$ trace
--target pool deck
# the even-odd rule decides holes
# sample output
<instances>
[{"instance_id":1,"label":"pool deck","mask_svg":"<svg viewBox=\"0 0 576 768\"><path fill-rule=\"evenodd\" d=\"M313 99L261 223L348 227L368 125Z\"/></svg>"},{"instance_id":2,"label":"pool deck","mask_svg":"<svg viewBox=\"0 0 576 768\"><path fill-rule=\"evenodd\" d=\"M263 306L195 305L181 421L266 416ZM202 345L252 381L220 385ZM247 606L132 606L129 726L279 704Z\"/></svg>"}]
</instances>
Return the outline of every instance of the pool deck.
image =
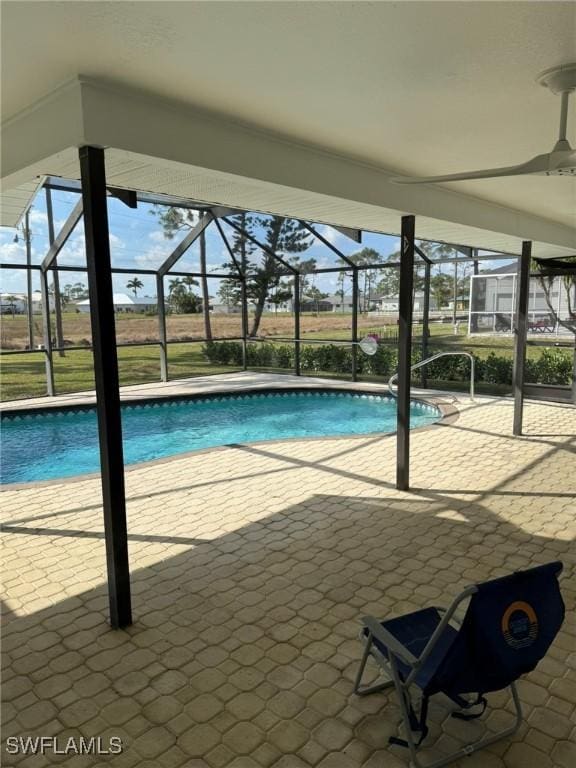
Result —
<instances>
[{"instance_id":1,"label":"pool deck","mask_svg":"<svg viewBox=\"0 0 576 768\"><path fill-rule=\"evenodd\" d=\"M195 378L120 387L121 401L135 401L158 398L165 398L244 391L248 389L284 389L293 388L316 389L320 387L334 389L349 389L361 391L376 391L388 394L387 384L372 382L349 382L337 379L327 379L286 374L274 374L251 372L234 373L205 376ZM58 408L69 406L93 404L97 401L94 390L50 397L46 396L21 400L8 401L0 404L0 412L5 412L44 408ZM424 396L445 395L452 399L452 394L435 392L414 388L413 396Z\"/></svg>"},{"instance_id":2,"label":"pool deck","mask_svg":"<svg viewBox=\"0 0 576 768\"><path fill-rule=\"evenodd\" d=\"M360 656L359 619L368 613L383 617L447 602L467 584L556 559L565 561L562 589L567 608L566 622L544 661L518 686L526 720L517 735L453 765L463 768L571 768L576 762L575 496L576 409L567 405L526 403L524 438L511 437L512 401L506 398L480 398L474 403L457 394L459 419L412 433L412 491L394 490L396 442L393 435L277 442L226 447L136 468L126 474L134 625L123 632L108 628L105 562L99 477L3 490L3 739L11 735L122 738L125 751L119 756L12 756L3 751L3 764L42 767L46 765L178 768L398 768L408 765L406 751L388 744L400 714L389 692L359 699L352 694L352 681ZM512 719L506 694L489 695L489 711L479 720L467 723L450 718L446 700L431 703L428 755L435 757ZM123 389L123 397L156 397L274 386L319 386L319 380L261 374L231 375ZM76 395L53 398L60 405L88 401ZM331 380L320 386L343 386Z\"/></svg>"}]
</instances>

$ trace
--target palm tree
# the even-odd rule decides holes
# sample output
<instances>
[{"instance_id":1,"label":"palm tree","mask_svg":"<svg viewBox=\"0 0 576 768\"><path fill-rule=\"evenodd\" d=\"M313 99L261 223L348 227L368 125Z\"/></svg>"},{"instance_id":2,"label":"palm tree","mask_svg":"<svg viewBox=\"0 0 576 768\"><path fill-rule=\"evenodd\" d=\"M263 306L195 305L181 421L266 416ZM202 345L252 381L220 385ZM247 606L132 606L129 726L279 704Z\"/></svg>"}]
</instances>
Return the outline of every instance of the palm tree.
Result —
<instances>
[{"instance_id":1,"label":"palm tree","mask_svg":"<svg viewBox=\"0 0 576 768\"><path fill-rule=\"evenodd\" d=\"M187 289L189 293L192 293L192 288L199 285L198 281L194 278L190 276L186 276L180 281L182 285L184 285Z\"/></svg>"},{"instance_id":2,"label":"palm tree","mask_svg":"<svg viewBox=\"0 0 576 768\"><path fill-rule=\"evenodd\" d=\"M142 282L138 277L134 277L125 284L127 288L133 291L135 298L137 295L137 291L144 287Z\"/></svg>"},{"instance_id":3,"label":"palm tree","mask_svg":"<svg viewBox=\"0 0 576 768\"><path fill-rule=\"evenodd\" d=\"M8 308L11 313L14 319L16 312L16 303L19 298L13 295L9 295L4 297L4 301L5 301Z\"/></svg>"}]
</instances>

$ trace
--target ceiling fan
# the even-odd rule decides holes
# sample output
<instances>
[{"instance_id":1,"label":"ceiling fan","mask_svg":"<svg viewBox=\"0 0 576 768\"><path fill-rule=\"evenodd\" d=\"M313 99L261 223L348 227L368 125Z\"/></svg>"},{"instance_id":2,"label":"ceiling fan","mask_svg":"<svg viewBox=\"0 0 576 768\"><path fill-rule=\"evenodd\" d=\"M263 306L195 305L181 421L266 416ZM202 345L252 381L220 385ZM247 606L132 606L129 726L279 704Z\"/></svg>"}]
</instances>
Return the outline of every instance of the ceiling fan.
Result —
<instances>
[{"instance_id":1,"label":"ceiling fan","mask_svg":"<svg viewBox=\"0 0 576 768\"><path fill-rule=\"evenodd\" d=\"M538 155L519 165L427 177L413 177L403 176L391 178L392 182L402 184L419 184L528 175L545 175L549 176L566 175L576 176L576 152L571 146L566 137L568 114L569 95L576 89L576 63L550 68L539 75L536 81L556 94L560 94L561 100L559 138L551 152Z\"/></svg>"}]
</instances>

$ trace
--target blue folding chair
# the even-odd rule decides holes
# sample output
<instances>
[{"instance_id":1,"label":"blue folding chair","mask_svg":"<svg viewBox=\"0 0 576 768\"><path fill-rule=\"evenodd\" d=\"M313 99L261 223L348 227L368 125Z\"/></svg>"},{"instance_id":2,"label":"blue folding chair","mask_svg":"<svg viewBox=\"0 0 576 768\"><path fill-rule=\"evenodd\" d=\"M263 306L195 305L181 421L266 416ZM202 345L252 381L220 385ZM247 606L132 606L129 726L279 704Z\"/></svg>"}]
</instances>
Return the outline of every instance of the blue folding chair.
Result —
<instances>
[{"instance_id":1,"label":"blue folding chair","mask_svg":"<svg viewBox=\"0 0 576 768\"><path fill-rule=\"evenodd\" d=\"M565 610L557 579L563 568L561 561L544 565L469 587L456 598L448 609L432 607L381 622L370 616L363 619L364 652L354 687L355 694L364 695L395 686L407 739L391 738L389 742L409 748L412 767L438 768L515 733L521 724L523 717L515 682L520 676L533 670L546 653L562 625ZM465 746L448 756L426 764L419 762L417 751L428 732L426 723L429 697L437 693L443 692L460 708L451 715L468 721L482 715L487 704L484 694L507 688L511 690L516 713L514 725L500 732ZM362 688L362 678L369 655L388 676L384 682ZM415 710L409 693L413 685L421 691L421 702L419 715ZM463 622L459 625L454 618L458 605L470 598Z\"/></svg>"}]
</instances>

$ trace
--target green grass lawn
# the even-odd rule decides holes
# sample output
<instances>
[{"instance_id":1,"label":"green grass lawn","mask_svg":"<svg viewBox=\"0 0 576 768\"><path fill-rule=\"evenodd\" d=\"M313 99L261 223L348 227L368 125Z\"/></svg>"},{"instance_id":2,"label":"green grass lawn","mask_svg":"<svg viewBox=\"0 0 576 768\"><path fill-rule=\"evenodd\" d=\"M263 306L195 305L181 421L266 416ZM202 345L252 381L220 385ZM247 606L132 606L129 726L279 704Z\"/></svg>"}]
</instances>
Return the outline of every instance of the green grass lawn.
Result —
<instances>
[{"instance_id":1,"label":"green grass lawn","mask_svg":"<svg viewBox=\"0 0 576 768\"><path fill-rule=\"evenodd\" d=\"M429 346L434 352L443 350L448 351L455 351L459 349L469 352L480 358L485 358L492 352L498 355L513 357L514 351L514 340L512 336L487 336L478 335L468 336L466 328L461 328L458 335L454 335L451 324L431 323ZM302 338L322 339L327 338L338 340L350 340L350 330L332 330L302 334ZM529 340L527 347L527 358L537 359L542 353L543 347L531 345ZM359 332L360 339L371 330L377 331L379 327L376 326L372 329L362 328ZM554 346L554 340L550 339L550 347Z\"/></svg>"},{"instance_id":2,"label":"green grass lawn","mask_svg":"<svg viewBox=\"0 0 576 768\"><path fill-rule=\"evenodd\" d=\"M44 356L41 352L13 355L1 355L0 399L4 401L46 395ZM486 358L490 352L511 357L513 353L513 339L509 337L497 337L467 336L463 330L457 336L452 333L452 327L445 324L434 323L430 325L431 337L429 344L430 353L460 349L471 352L479 358ZM64 358L54 353L54 370L56 393L63 394L94 389L92 352L88 350L68 350ZM118 347L120 385L138 384L159 381L160 375L159 347L155 346ZM169 378L173 379L220 373L228 373L238 369L231 366L213 364L207 361L202 353L203 342L191 343L177 343L169 345ZM313 332L303 335L302 340L327 338L349 340L351 332L343 329ZM456 382L434 382L434 387L452 389L466 388L467 384ZM528 346L527 357L535 359L540 356L544 347ZM479 390L488 391L487 386L495 395L510 389L497 386L481 385ZM328 371L325 376L349 379L347 374L339 375ZM286 369L261 369L254 369L287 373ZM361 336L369 329L362 328Z\"/></svg>"},{"instance_id":3,"label":"green grass lawn","mask_svg":"<svg viewBox=\"0 0 576 768\"><path fill-rule=\"evenodd\" d=\"M46 394L44 355L39 353L13 355L1 355L2 375L0 385L0 399L4 401L16 399L41 396ZM74 350L66 352L65 358L54 354L54 373L56 393L63 394L93 389L94 383L92 354L90 350ZM159 381L160 371L159 348L155 346L144 347L119 347L118 353L120 380L121 386ZM206 361L201 351L202 343L195 344L170 344L168 353L169 367L169 377L173 379L218 373L229 373L236 369L229 366L213 365Z\"/></svg>"}]
</instances>

